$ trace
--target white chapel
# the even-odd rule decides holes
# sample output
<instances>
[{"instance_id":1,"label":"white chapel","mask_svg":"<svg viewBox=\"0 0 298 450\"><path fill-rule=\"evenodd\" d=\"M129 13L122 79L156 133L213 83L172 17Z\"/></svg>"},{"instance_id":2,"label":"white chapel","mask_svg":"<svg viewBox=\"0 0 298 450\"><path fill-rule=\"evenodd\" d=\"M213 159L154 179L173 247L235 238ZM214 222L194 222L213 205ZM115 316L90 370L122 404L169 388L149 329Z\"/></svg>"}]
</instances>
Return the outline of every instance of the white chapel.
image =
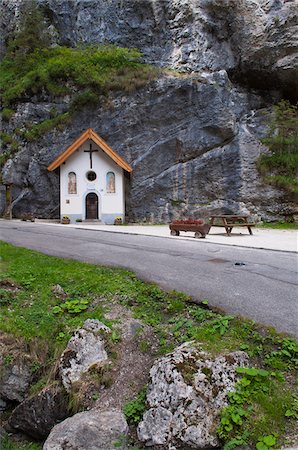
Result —
<instances>
[{"instance_id":1,"label":"white chapel","mask_svg":"<svg viewBox=\"0 0 298 450\"><path fill-rule=\"evenodd\" d=\"M131 166L118 155L92 128L88 128L63 152L48 166L48 170L52 171L60 167L60 215L69 217L71 222L89 220L96 221L98 220L106 224L113 224L116 218L121 218L123 223L125 218L125 196L124 171L129 173L132 172Z\"/></svg>"}]
</instances>

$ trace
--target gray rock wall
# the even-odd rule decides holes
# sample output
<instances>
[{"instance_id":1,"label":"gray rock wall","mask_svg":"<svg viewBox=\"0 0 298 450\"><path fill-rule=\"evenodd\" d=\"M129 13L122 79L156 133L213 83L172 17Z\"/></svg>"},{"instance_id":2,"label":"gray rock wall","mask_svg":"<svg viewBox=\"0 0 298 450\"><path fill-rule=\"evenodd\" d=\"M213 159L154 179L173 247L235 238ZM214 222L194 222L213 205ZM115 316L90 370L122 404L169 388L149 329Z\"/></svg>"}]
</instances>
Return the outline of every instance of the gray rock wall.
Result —
<instances>
[{"instance_id":1,"label":"gray rock wall","mask_svg":"<svg viewBox=\"0 0 298 450\"><path fill-rule=\"evenodd\" d=\"M104 0L37 0L57 33L52 33L60 44L75 45L79 42L88 43L111 43L123 46L140 48L146 61L161 66L186 71L208 70L215 71L223 69L235 72L239 80L253 85L276 89L284 89L293 95L293 91L289 92L289 84L297 90L298 9L296 0ZM2 0L1 10L3 17L3 45L7 34L19 20L21 7L25 0Z\"/></svg>"},{"instance_id":2,"label":"gray rock wall","mask_svg":"<svg viewBox=\"0 0 298 450\"><path fill-rule=\"evenodd\" d=\"M91 126L133 166L134 171L127 185L127 214L133 220L167 221L177 217L199 216L213 211L250 212L268 219L293 213L293 205L283 192L263 184L256 170L255 160L264 149L258 139L264 135L264 117L261 112L288 92L294 98L297 87L297 10L293 1L269 0L121 0L39 0L56 31L58 43L74 45L78 42L108 42L130 47L138 46L143 52L145 61L184 72L184 74L163 76L145 88L129 96L121 95L113 97L109 108L101 106L96 110L84 108L63 132L53 131L36 143L23 143L21 151L3 169L3 181L14 183L14 215L30 212L45 217L57 217L59 208L59 174L47 172L46 166L85 129ZM67 109L67 101L58 103L35 100L31 103L21 104L6 131L21 126L27 121L39 121L47 118L52 107L61 112ZM18 22L21 0L2 0L4 35Z\"/></svg>"}]
</instances>

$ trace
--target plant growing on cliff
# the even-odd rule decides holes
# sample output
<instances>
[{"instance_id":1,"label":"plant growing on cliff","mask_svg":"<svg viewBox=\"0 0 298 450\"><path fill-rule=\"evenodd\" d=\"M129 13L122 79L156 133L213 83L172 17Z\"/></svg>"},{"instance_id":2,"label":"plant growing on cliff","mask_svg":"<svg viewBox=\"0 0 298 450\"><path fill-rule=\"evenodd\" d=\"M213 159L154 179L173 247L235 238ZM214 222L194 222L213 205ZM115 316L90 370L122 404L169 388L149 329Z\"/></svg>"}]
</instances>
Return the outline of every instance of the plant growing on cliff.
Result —
<instances>
[{"instance_id":1,"label":"plant growing on cliff","mask_svg":"<svg viewBox=\"0 0 298 450\"><path fill-rule=\"evenodd\" d=\"M107 103L107 97L111 91L123 91L129 93L144 86L158 74L157 70L141 62L141 53L136 49L121 48L111 45L92 45L73 48L62 46L51 47L51 36L49 32L49 25L41 9L32 1L24 3L21 13L21 19L18 31L12 34L8 41L6 54L0 64L0 88L1 102L3 106L2 117L5 121L9 121L13 115L17 105L25 101L32 101L32 96L37 103L40 97L44 101L55 102L58 98L60 105L65 100L62 109L53 118L49 112L49 117L35 124L22 123L22 133L13 132L14 149L9 142L5 154L1 157L0 166L16 151L16 144L23 140L32 141L39 139L53 128L63 128L73 114L87 106L91 107L98 106L100 102Z\"/></svg>"},{"instance_id":2,"label":"plant growing on cliff","mask_svg":"<svg viewBox=\"0 0 298 450\"><path fill-rule=\"evenodd\" d=\"M298 169L298 104L292 105L287 101L283 100L274 106L271 118L268 123L269 127L268 136L261 141L269 148L270 153L261 155L257 162L257 166L260 172L268 183L276 185L281 187L292 193L298 193L298 181L297 177Z\"/></svg>"},{"instance_id":3,"label":"plant growing on cliff","mask_svg":"<svg viewBox=\"0 0 298 450\"><path fill-rule=\"evenodd\" d=\"M30 60L30 55L34 52L36 48L46 48L50 46L51 40L50 34L48 28L49 25L43 12L37 4L35 0L28 0L21 5L20 16L20 22L16 30L10 34L8 40L7 51L9 55L13 56L15 64L22 71L26 70L26 66Z\"/></svg>"},{"instance_id":4,"label":"plant growing on cliff","mask_svg":"<svg viewBox=\"0 0 298 450\"><path fill-rule=\"evenodd\" d=\"M134 400L132 400L125 404L123 408L123 411L127 419L130 424L138 424L141 420L146 409L146 398L147 386L144 386L144 387L139 393Z\"/></svg>"}]
</instances>

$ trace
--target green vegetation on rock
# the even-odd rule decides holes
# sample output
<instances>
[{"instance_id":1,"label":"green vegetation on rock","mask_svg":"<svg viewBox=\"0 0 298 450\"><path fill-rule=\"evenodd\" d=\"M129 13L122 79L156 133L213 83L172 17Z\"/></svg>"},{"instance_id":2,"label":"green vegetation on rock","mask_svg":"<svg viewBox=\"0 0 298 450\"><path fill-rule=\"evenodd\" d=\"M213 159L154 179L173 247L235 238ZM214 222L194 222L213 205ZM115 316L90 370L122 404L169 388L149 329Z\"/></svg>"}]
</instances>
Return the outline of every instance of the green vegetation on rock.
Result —
<instances>
[{"instance_id":1,"label":"green vegetation on rock","mask_svg":"<svg viewBox=\"0 0 298 450\"><path fill-rule=\"evenodd\" d=\"M136 398L125 404L123 410L124 413L129 424L138 424L142 419L144 413L146 409L146 398L147 386L144 386L144 387L139 393L136 397Z\"/></svg>"},{"instance_id":2,"label":"green vegetation on rock","mask_svg":"<svg viewBox=\"0 0 298 450\"><path fill-rule=\"evenodd\" d=\"M298 194L298 104L292 105L287 101L284 100L274 106L272 117L269 123L269 128L268 137L261 141L269 148L270 154L264 154L260 156L257 162L257 166L265 181L269 183L283 188L288 192Z\"/></svg>"},{"instance_id":3,"label":"green vegetation on rock","mask_svg":"<svg viewBox=\"0 0 298 450\"><path fill-rule=\"evenodd\" d=\"M90 101L94 103L96 97L98 102L112 90L131 92L135 89L143 86L154 77L155 72L152 68L141 63L140 59L141 55L138 50L122 48L111 46L92 46L72 48L58 46L53 48L35 49L28 57L25 64L21 68L8 52L0 65L1 71L0 82L3 104L7 108L15 104L19 101L28 101L35 95L45 93L52 97L70 95L74 97L74 106L84 104Z\"/></svg>"},{"instance_id":4,"label":"green vegetation on rock","mask_svg":"<svg viewBox=\"0 0 298 450\"><path fill-rule=\"evenodd\" d=\"M93 107L107 101L109 93L113 91L131 92L144 86L157 75L157 70L141 62L141 53L136 49L130 49L107 45L96 46L92 45L73 48L62 46L52 46L47 22L42 12L34 1L25 2L19 30L11 36L5 56L0 64L0 85L1 101L4 108L1 113L4 121L9 121L18 105L23 102L32 101L32 97L40 98L49 102L57 100L64 103L64 110L55 117L50 117L37 124L27 123L21 133L14 130L13 142L18 142L21 138L27 141L37 140L54 128L62 128L74 113L87 106ZM1 166L14 153L11 143L7 143L7 148L0 162Z\"/></svg>"}]
</instances>

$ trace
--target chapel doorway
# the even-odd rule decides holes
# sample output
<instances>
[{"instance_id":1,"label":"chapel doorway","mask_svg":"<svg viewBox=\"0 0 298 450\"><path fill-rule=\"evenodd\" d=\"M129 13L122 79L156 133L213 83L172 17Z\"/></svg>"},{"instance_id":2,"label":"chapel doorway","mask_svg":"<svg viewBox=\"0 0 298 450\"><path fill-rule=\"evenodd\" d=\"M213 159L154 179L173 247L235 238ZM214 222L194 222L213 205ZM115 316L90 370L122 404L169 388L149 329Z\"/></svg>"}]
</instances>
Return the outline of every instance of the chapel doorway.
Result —
<instances>
[{"instance_id":1,"label":"chapel doorway","mask_svg":"<svg viewBox=\"0 0 298 450\"><path fill-rule=\"evenodd\" d=\"M96 193L89 193L86 197L86 219L98 219L98 197Z\"/></svg>"}]
</instances>

